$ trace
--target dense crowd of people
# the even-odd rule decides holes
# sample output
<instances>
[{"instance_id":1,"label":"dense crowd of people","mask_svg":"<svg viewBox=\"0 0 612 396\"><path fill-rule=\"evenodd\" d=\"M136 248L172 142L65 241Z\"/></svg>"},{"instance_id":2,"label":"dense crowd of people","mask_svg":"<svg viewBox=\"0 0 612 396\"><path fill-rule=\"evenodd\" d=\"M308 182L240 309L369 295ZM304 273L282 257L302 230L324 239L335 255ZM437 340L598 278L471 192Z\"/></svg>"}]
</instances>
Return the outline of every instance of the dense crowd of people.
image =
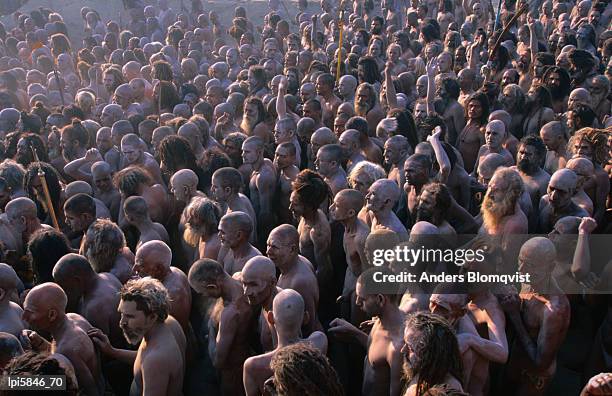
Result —
<instances>
[{"instance_id":1,"label":"dense crowd of people","mask_svg":"<svg viewBox=\"0 0 612 396\"><path fill-rule=\"evenodd\" d=\"M124 0L121 20L104 20L94 8L82 7L82 42L69 32L60 8L16 12L0 27L0 365L5 375L66 375L66 395L326 395L612 395L612 271L607 234L612 233L610 185L612 174L612 7L607 0L503 0L499 6L480 0L320 0L320 6L301 0L293 12L280 0L270 0L263 22L251 19L243 6L237 6L229 25L199 0L173 11L166 0ZM376 253L385 249L461 249L467 246L484 253L484 260L464 259L460 265L440 259L403 265L400 259ZM503 284L479 281L447 282L443 276L467 273L531 275L529 280ZM377 282L407 274L442 276L444 281L397 283L382 291ZM5 386L0 393L19 393Z\"/></svg>"}]
</instances>

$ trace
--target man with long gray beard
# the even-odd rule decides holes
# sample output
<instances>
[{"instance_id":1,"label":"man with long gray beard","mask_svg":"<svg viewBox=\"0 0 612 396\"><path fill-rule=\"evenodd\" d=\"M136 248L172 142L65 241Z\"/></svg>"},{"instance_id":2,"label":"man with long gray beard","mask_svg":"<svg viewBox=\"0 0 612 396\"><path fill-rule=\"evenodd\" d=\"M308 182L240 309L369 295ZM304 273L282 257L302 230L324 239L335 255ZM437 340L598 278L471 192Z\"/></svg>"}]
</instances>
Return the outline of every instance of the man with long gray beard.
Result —
<instances>
[{"instance_id":1,"label":"man with long gray beard","mask_svg":"<svg viewBox=\"0 0 612 396\"><path fill-rule=\"evenodd\" d=\"M134 378L130 391L130 395L140 395L151 394L154 390L155 394L181 394L185 369L185 356L186 338L179 324L169 313L170 298L167 291L160 281L148 277L129 281L122 289L120 293L121 299L118 309L121 315L120 326L126 339L130 344L139 346L137 351L117 349L111 346L107 336L100 330L93 328L89 330L88 334L102 353L110 357L133 365Z\"/></svg>"},{"instance_id":2,"label":"man with long gray beard","mask_svg":"<svg viewBox=\"0 0 612 396\"><path fill-rule=\"evenodd\" d=\"M516 254L521 245L521 241L518 235L527 234L528 230L528 219L521 209L519 203L519 199L524 190L523 182L517 171L509 168L498 168L489 183L481 208L482 224L479 233L490 235L497 238L501 248L504 260L504 268L514 268Z\"/></svg>"}]
</instances>

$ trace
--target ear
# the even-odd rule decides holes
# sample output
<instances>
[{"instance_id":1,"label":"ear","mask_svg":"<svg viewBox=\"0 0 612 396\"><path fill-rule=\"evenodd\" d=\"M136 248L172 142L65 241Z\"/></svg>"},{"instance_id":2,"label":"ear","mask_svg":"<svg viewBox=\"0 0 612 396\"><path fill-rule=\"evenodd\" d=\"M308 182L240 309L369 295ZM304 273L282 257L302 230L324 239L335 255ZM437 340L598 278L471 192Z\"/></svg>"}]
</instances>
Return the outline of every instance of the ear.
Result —
<instances>
[{"instance_id":1,"label":"ear","mask_svg":"<svg viewBox=\"0 0 612 396\"><path fill-rule=\"evenodd\" d=\"M377 302L380 306L384 305L385 301L385 296L381 294L377 294L376 297Z\"/></svg>"},{"instance_id":2,"label":"ear","mask_svg":"<svg viewBox=\"0 0 612 396\"><path fill-rule=\"evenodd\" d=\"M51 322L55 321L59 315L58 316L58 312L54 309L50 309L48 312L47 317Z\"/></svg>"},{"instance_id":3,"label":"ear","mask_svg":"<svg viewBox=\"0 0 612 396\"><path fill-rule=\"evenodd\" d=\"M4 299L4 298L6 295L7 294L5 289L1 288L0 289L0 300Z\"/></svg>"},{"instance_id":4,"label":"ear","mask_svg":"<svg viewBox=\"0 0 612 396\"><path fill-rule=\"evenodd\" d=\"M266 317L267 322L272 326L274 326L275 322L274 317L274 315L272 311L268 311L270 312L267 312Z\"/></svg>"}]
</instances>

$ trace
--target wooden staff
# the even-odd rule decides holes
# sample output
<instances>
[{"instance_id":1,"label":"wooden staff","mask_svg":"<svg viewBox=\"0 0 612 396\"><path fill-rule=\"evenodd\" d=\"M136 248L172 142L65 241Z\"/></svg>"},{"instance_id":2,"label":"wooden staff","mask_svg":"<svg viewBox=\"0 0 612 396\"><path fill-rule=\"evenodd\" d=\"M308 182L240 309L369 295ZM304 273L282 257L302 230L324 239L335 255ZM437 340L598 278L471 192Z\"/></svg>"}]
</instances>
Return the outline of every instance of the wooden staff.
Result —
<instances>
[{"instance_id":1,"label":"wooden staff","mask_svg":"<svg viewBox=\"0 0 612 396\"><path fill-rule=\"evenodd\" d=\"M340 78L340 68L342 56L343 42L343 23L344 10L340 11L339 26L339 39L338 56L337 63L336 78L336 82L337 84Z\"/></svg>"},{"instance_id":2,"label":"wooden staff","mask_svg":"<svg viewBox=\"0 0 612 396\"><path fill-rule=\"evenodd\" d=\"M53 69L53 71L54 77L58 86L58 88L60 95L62 105L62 109L66 107L64 96L63 84L60 83L60 80L55 66Z\"/></svg>"},{"instance_id":3,"label":"wooden staff","mask_svg":"<svg viewBox=\"0 0 612 396\"><path fill-rule=\"evenodd\" d=\"M528 10L528 6L527 4L523 4L523 5L516 13L509 22L504 28L498 38L491 50L489 52L489 60L495 52L499 47L500 46L502 41L502 37L507 33L510 28L516 21L520 16Z\"/></svg>"},{"instance_id":4,"label":"wooden staff","mask_svg":"<svg viewBox=\"0 0 612 396\"><path fill-rule=\"evenodd\" d=\"M37 175L40 179L44 194L45 198L45 202L52 220L54 228L58 231L61 232L54 208L49 191L45 176L45 173L40 163L38 156L34 147L30 143L30 148L33 154L34 159L38 164L39 166Z\"/></svg>"}]
</instances>

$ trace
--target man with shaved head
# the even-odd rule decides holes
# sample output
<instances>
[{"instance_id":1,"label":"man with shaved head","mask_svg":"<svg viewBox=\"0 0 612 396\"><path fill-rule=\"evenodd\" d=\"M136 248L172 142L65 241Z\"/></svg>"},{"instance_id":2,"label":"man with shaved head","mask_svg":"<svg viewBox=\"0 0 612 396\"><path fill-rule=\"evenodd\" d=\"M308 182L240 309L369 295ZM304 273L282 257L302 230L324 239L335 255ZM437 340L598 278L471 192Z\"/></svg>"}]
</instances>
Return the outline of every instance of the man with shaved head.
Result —
<instances>
[{"instance_id":1,"label":"man with shaved head","mask_svg":"<svg viewBox=\"0 0 612 396\"><path fill-rule=\"evenodd\" d=\"M161 174L160 166L150 153L143 151L143 143L137 134L126 134L121 140L121 161L120 170L128 166L139 166L147 171L156 183L164 184Z\"/></svg>"},{"instance_id":2,"label":"man with shaved head","mask_svg":"<svg viewBox=\"0 0 612 396\"><path fill-rule=\"evenodd\" d=\"M192 122L187 122L180 127L177 132L177 135L185 138L189 143L197 160L200 162L203 160L204 156L205 147L203 146L202 137L200 130L196 124Z\"/></svg>"},{"instance_id":3,"label":"man with shaved head","mask_svg":"<svg viewBox=\"0 0 612 396\"><path fill-rule=\"evenodd\" d=\"M191 286L195 291L205 297L216 299L209 318L208 350L213 366L220 371L221 383L221 389L224 394L241 394L243 390L242 382L236 379L241 378L244 361L251 355L251 349L248 338L252 331L251 325L256 317L244 293L240 282L229 275L217 261L209 259L200 259L193 264L189 272L188 279Z\"/></svg>"},{"instance_id":4,"label":"man with shaved head","mask_svg":"<svg viewBox=\"0 0 612 396\"><path fill-rule=\"evenodd\" d=\"M243 292L251 306L258 309L260 308L257 332L264 351L272 351L277 345L276 335L272 326L266 323L267 312L271 311L274 298L281 290L277 287L276 268L273 261L267 257L263 256L256 256L247 261L241 273L240 279L243 288Z\"/></svg>"},{"instance_id":5,"label":"man with shaved head","mask_svg":"<svg viewBox=\"0 0 612 396\"><path fill-rule=\"evenodd\" d=\"M499 297L500 302L516 333L513 349L516 353L511 354L505 378L517 387L516 394L525 395L544 395L556 368L556 355L566 335L570 321L570 305L566 296L552 279L552 274L555 264L556 250L552 241L542 237L534 237L523 244L518 255L518 270L523 274L530 274L530 283L523 283L520 296L515 291Z\"/></svg>"},{"instance_id":6,"label":"man with shaved head","mask_svg":"<svg viewBox=\"0 0 612 396\"><path fill-rule=\"evenodd\" d=\"M265 381L273 374L270 364L277 351L286 346L299 342L307 342L326 355L328 342L326 335L320 331L313 332L305 339L301 333L302 323L310 318L302 296L298 292L289 288L281 291L274 297L272 311L267 312L266 320L275 328L278 344L274 350L261 355L250 357L244 364L243 380L245 392L247 396L263 394Z\"/></svg>"},{"instance_id":7,"label":"man with shaved head","mask_svg":"<svg viewBox=\"0 0 612 396\"><path fill-rule=\"evenodd\" d=\"M360 162L366 160L365 156L362 153L360 147L360 132L354 129L348 129L343 132L339 139L339 144L343 150L343 157L347 160L346 169L349 174L353 167Z\"/></svg>"},{"instance_id":8,"label":"man with shaved head","mask_svg":"<svg viewBox=\"0 0 612 396\"><path fill-rule=\"evenodd\" d=\"M265 239L275 224L276 219L272 207L274 198L276 193L277 179L276 169L271 161L264 157L264 143L262 139L256 136L252 136L244 141L242 148L243 163L251 167L251 172L248 184L250 193L249 197L253 206L256 215L257 233L258 237L257 246L261 247L265 246Z\"/></svg>"},{"instance_id":9,"label":"man with shaved head","mask_svg":"<svg viewBox=\"0 0 612 396\"><path fill-rule=\"evenodd\" d=\"M346 257L347 264L342 293L342 299L344 304L350 304L350 309L346 309L349 313L344 317L350 318L351 323L358 324L365 319L360 314L361 312L355 304L355 289L357 279L362 272L367 269L368 263L365 251L365 245L367 237L370 233L370 227L357 217L365 202L365 198L363 194L357 190L351 189L344 189L335 195L333 202L329 210L331 220L340 222L344 226L343 243L343 247Z\"/></svg>"},{"instance_id":10,"label":"man with shaved head","mask_svg":"<svg viewBox=\"0 0 612 396\"><path fill-rule=\"evenodd\" d=\"M18 338L22 336L22 331L25 327L22 318L23 309L16 303L19 302L18 291L18 287L22 286L21 282L13 268L6 264L0 262L0 331L11 334Z\"/></svg>"},{"instance_id":11,"label":"man with shaved head","mask_svg":"<svg viewBox=\"0 0 612 396\"><path fill-rule=\"evenodd\" d=\"M94 197L93 198L94 193L92 186L87 182L78 180L70 183L65 187L64 192L66 199L67 200L79 194L83 194L92 197L95 205L95 218L111 218L109 209L106 206L102 201Z\"/></svg>"},{"instance_id":12,"label":"man with shaved head","mask_svg":"<svg viewBox=\"0 0 612 396\"><path fill-rule=\"evenodd\" d=\"M296 164L295 156L299 151L299 143L297 148L293 143L289 142L280 143L276 148L274 158L274 164L277 170L278 175L277 196L280 207L278 207L279 215L279 222L286 224L292 224L294 220L289 209L288 210L290 196L292 189L292 184L300 170Z\"/></svg>"},{"instance_id":13,"label":"man with shaved head","mask_svg":"<svg viewBox=\"0 0 612 396\"><path fill-rule=\"evenodd\" d=\"M120 105L116 104L107 104L103 109L100 117L101 125L104 127L112 127L114 123L120 120L124 119L125 115L123 110Z\"/></svg>"},{"instance_id":14,"label":"man with shaved head","mask_svg":"<svg viewBox=\"0 0 612 396\"><path fill-rule=\"evenodd\" d=\"M0 111L0 137L4 138L6 134L15 130L18 122L20 118L20 112L16 109L8 107Z\"/></svg>"},{"instance_id":15,"label":"man with shaved head","mask_svg":"<svg viewBox=\"0 0 612 396\"><path fill-rule=\"evenodd\" d=\"M92 327L82 316L73 314L66 315L66 308L68 299L61 287L54 283L44 283L31 289L25 299L24 304L23 320L27 323L29 329L26 333L34 350L42 351L46 350L52 353L60 353L70 360L75 370L80 389L88 395L103 395L105 385L96 351L93 343L85 331ZM35 332L48 333L51 337L52 343L50 343Z\"/></svg>"},{"instance_id":16,"label":"man with shaved head","mask_svg":"<svg viewBox=\"0 0 612 396\"><path fill-rule=\"evenodd\" d=\"M121 203L121 197L119 192L112 182L112 168L106 161L99 161L92 164L91 169L92 178L94 189L94 196L101 201L107 207L110 212L111 218L113 221L117 221Z\"/></svg>"},{"instance_id":17,"label":"man with shaved head","mask_svg":"<svg viewBox=\"0 0 612 396\"><path fill-rule=\"evenodd\" d=\"M171 266L172 257L172 253L168 245L161 241L150 241L139 247L136 253L133 272L141 277L150 276L160 281L167 290L170 297L170 303L169 314L173 316L181 325L186 335L189 335L189 317L191 310L192 299L191 292L187 278L184 272L175 267Z\"/></svg>"},{"instance_id":18,"label":"man with shaved head","mask_svg":"<svg viewBox=\"0 0 612 396\"><path fill-rule=\"evenodd\" d=\"M147 242L157 240L169 243L169 236L164 226L151 220L146 200L140 196L133 196L126 199L123 207L125 220L130 225L138 229L139 233L139 237L137 245L137 249L143 244Z\"/></svg>"},{"instance_id":19,"label":"man with shaved head","mask_svg":"<svg viewBox=\"0 0 612 396\"><path fill-rule=\"evenodd\" d=\"M332 130L326 127L322 127L314 131L310 137L309 142L310 152L310 156L308 164L308 168L314 170L314 162L317 156L318 150L325 145L330 144L334 144L338 143L338 139Z\"/></svg>"},{"instance_id":20,"label":"man with shaved head","mask_svg":"<svg viewBox=\"0 0 612 396\"><path fill-rule=\"evenodd\" d=\"M594 165L589 159L581 157L576 157L571 159L567 163L566 168L575 172L578 178L575 194L572 198L572 201L581 208L585 210L591 217L594 212L594 207L593 202L586 192L584 190L585 183L591 178L595 171Z\"/></svg>"},{"instance_id":21,"label":"man with shaved head","mask_svg":"<svg viewBox=\"0 0 612 396\"><path fill-rule=\"evenodd\" d=\"M37 216L37 206L31 199L24 197L20 197L12 200L6 205L5 211L10 228L12 229L15 235L19 237L24 245L29 240L30 236L40 229L51 228L51 227L41 223Z\"/></svg>"},{"instance_id":22,"label":"man with shaved head","mask_svg":"<svg viewBox=\"0 0 612 396\"><path fill-rule=\"evenodd\" d=\"M564 167L570 155L567 150L567 144L566 129L562 123L558 121L551 121L543 126L540 131L540 136L547 149L545 162L543 169L550 174L554 173L555 171Z\"/></svg>"},{"instance_id":23,"label":"man with shaved head","mask_svg":"<svg viewBox=\"0 0 612 396\"><path fill-rule=\"evenodd\" d=\"M232 275L237 272L241 271L245 264L250 258L260 255L262 253L249 242L251 233L253 228L252 221L249 215L240 211L224 214L219 223L219 235L222 245L222 251L220 252L218 261L221 263L228 274Z\"/></svg>"},{"instance_id":24,"label":"man with shaved head","mask_svg":"<svg viewBox=\"0 0 612 396\"><path fill-rule=\"evenodd\" d=\"M385 141L384 146L384 154L383 154L385 163L390 167L388 178L395 181L401 189L403 188L405 181L404 164L406 160L411 153L412 149L409 144L407 138L401 135L394 135Z\"/></svg>"},{"instance_id":25,"label":"man with shaved head","mask_svg":"<svg viewBox=\"0 0 612 396\"><path fill-rule=\"evenodd\" d=\"M400 188L394 180L385 179L381 179L374 182L369 188L368 193L365 197L367 210L371 212L373 216L372 221L371 230L386 229L391 230L397 233L401 240L408 240L408 233L405 227L397 217L393 210L399 199L401 193Z\"/></svg>"},{"instance_id":26,"label":"man with shaved head","mask_svg":"<svg viewBox=\"0 0 612 396\"><path fill-rule=\"evenodd\" d=\"M510 152L506 149L503 146L507 132L506 131L505 125L502 121L494 120L489 122L486 126L484 135L485 139L485 144L480 147L474 168L474 169L478 169L478 165L482 158L491 153L496 153L502 155L506 160L506 166L510 166L514 164L514 160Z\"/></svg>"},{"instance_id":27,"label":"man with shaved head","mask_svg":"<svg viewBox=\"0 0 612 396\"><path fill-rule=\"evenodd\" d=\"M204 194L198 190L199 179L196 173L189 169L181 169L172 175L170 179L170 190L176 200L181 203L187 205L194 197L199 196L203 198Z\"/></svg>"},{"instance_id":28,"label":"man with shaved head","mask_svg":"<svg viewBox=\"0 0 612 396\"><path fill-rule=\"evenodd\" d=\"M134 93L132 88L128 83L120 85L116 88L112 100L112 102L119 105L126 115L135 114L142 114L142 111L137 103L134 103Z\"/></svg>"},{"instance_id":29,"label":"man with shaved head","mask_svg":"<svg viewBox=\"0 0 612 396\"><path fill-rule=\"evenodd\" d=\"M119 315L116 309L119 303L119 291L122 285L117 278L110 273L97 274L93 269L87 259L83 256L75 254L67 254L60 259L53 268L53 278L57 284L61 286L67 296L68 301L67 310L83 316L93 326L101 330L108 335L113 345L119 347L124 347L125 341L119 327Z\"/></svg>"},{"instance_id":30,"label":"man with shaved head","mask_svg":"<svg viewBox=\"0 0 612 396\"><path fill-rule=\"evenodd\" d=\"M575 194L578 182L578 176L573 170L567 169L560 169L553 174L548 184L547 193L541 198L539 208L539 215L538 232L547 233L551 231L555 223L562 217L568 216L587 217L589 216L588 212L573 202L572 198Z\"/></svg>"},{"instance_id":31,"label":"man with shaved head","mask_svg":"<svg viewBox=\"0 0 612 396\"><path fill-rule=\"evenodd\" d=\"M304 300L309 319L302 327L305 335L307 335L322 328L317 317L317 312L319 300L319 290L313 266L308 259L299 254L299 234L297 230L293 225L284 224L275 228L268 237L266 254L274 263L280 272L280 276L278 280L278 287L285 289L292 289L300 293Z\"/></svg>"},{"instance_id":32,"label":"man with shaved head","mask_svg":"<svg viewBox=\"0 0 612 396\"><path fill-rule=\"evenodd\" d=\"M343 158L344 158L343 148L337 144L328 144L323 146L317 151L315 165L317 172L321 174L326 182L329 186L334 196L341 190L348 188L346 173L342 167Z\"/></svg>"}]
</instances>

